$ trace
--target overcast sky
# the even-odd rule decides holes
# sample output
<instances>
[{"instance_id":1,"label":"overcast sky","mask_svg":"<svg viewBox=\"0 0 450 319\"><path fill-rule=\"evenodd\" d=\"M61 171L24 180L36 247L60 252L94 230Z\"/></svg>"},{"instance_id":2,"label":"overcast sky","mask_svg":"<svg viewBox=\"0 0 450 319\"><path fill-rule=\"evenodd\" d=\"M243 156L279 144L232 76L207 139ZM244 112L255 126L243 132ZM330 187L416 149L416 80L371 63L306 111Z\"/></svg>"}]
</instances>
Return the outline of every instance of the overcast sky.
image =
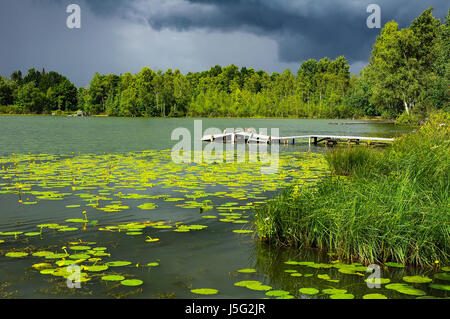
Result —
<instances>
[{"instance_id":1,"label":"overcast sky","mask_svg":"<svg viewBox=\"0 0 450 319\"><path fill-rule=\"evenodd\" d=\"M449 8L448 0L204 0L0 0L0 74L7 76L19 69L24 72L32 67L60 72L79 86L87 85L95 72L120 74L127 72L137 73L145 65L155 70L180 69L183 73L207 70L216 64L225 65L234 64L272 72L281 72L288 67L295 73L302 61L310 58L319 59L326 56L333 58L342 55L347 57L353 73L358 73L367 62L375 39L380 29L367 29L366 20L370 13L366 12L367 5L377 3L381 8L382 25L391 20L395 20L403 27L409 25L413 19L430 6L435 7L434 16L443 20ZM81 29L69 29L66 25L67 18L66 7L74 2L81 7Z\"/></svg>"}]
</instances>

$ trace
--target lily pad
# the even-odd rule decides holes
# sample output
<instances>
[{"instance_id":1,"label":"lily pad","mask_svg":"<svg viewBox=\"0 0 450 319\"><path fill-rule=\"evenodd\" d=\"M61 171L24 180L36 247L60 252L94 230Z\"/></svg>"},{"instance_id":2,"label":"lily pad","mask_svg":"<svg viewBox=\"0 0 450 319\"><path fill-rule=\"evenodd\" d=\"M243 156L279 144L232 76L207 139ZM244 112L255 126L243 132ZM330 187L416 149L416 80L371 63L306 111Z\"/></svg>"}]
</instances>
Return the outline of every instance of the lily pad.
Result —
<instances>
[{"instance_id":1,"label":"lily pad","mask_svg":"<svg viewBox=\"0 0 450 319\"><path fill-rule=\"evenodd\" d=\"M118 275L109 275L101 277L102 280L107 281L122 281L126 278L125 277Z\"/></svg>"},{"instance_id":2,"label":"lily pad","mask_svg":"<svg viewBox=\"0 0 450 319\"><path fill-rule=\"evenodd\" d=\"M287 295L291 294L287 291L281 290L273 290L269 291L265 294L268 296L274 297L278 297Z\"/></svg>"},{"instance_id":3,"label":"lily pad","mask_svg":"<svg viewBox=\"0 0 450 319\"><path fill-rule=\"evenodd\" d=\"M108 262L104 265L106 265L110 267L119 267L131 265L132 263L128 261L114 261L112 262Z\"/></svg>"},{"instance_id":4,"label":"lily pad","mask_svg":"<svg viewBox=\"0 0 450 319\"><path fill-rule=\"evenodd\" d=\"M240 272L238 273L256 273L256 269L241 269L236 271Z\"/></svg>"},{"instance_id":5,"label":"lily pad","mask_svg":"<svg viewBox=\"0 0 450 319\"><path fill-rule=\"evenodd\" d=\"M87 269L87 271L94 272L100 272L108 269L109 267L106 265L96 265L94 266L89 266Z\"/></svg>"},{"instance_id":6,"label":"lily pad","mask_svg":"<svg viewBox=\"0 0 450 319\"><path fill-rule=\"evenodd\" d=\"M131 279L129 280L125 280L121 281L121 284L125 286L138 286L143 284L143 281L136 279Z\"/></svg>"},{"instance_id":7,"label":"lily pad","mask_svg":"<svg viewBox=\"0 0 450 319\"><path fill-rule=\"evenodd\" d=\"M91 250L90 249L92 248L88 246L71 246L70 249L77 251Z\"/></svg>"},{"instance_id":8,"label":"lily pad","mask_svg":"<svg viewBox=\"0 0 450 319\"><path fill-rule=\"evenodd\" d=\"M334 299L353 299L355 298L353 294L333 294L329 296L331 297L329 298Z\"/></svg>"},{"instance_id":9,"label":"lily pad","mask_svg":"<svg viewBox=\"0 0 450 319\"><path fill-rule=\"evenodd\" d=\"M40 252L36 252L32 254L32 256L37 257L45 257L49 255L53 255L55 253L48 251L38 251Z\"/></svg>"},{"instance_id":10,"label":"lily pad","mask_svg":"<svg viewBox=\"0 0 450 319\"><path fill-rule=\"evenodd\" d=\"M159 263L155 262L151 263L148 263L147 266L150 267L155 267L159 266Z\"/></svg>"},{"instance_id":11,"label":"lily pad","mask_svg":"<svg viewBox=\"0 0 450 319\"><path fill-rule=\"evenodd\" d=\"M403 294L418 296L426 295L427 294L423 291L415 288L406 284L395 283L393 284L389 284L385 286L385 288L393 290Z\"/></svg>"},{"instance_id":12,"label":"lily pad","mask_svg":"<svg viewBox=\"0 0 450 319\"><path fill-rule=\"evenodd\" d=\"M390 283L391 280L387 278L369 278L365 280L365 282L376 285L381 284L386 284Z\"/></svg>"},{"instance_id":13,"label":"lily pad","mask_svg":"<svg viewBox=\"0 0 450 319\"><path fill-rule=\"evenodd\" d=\"M332 288L328 289L323 289L322 292L323 293L331 295L334 294L346 294L347 290L343 289L339 289Z\"/></svg>"},{"instance_id":14,"label":"lily pad","mask_svg":"<svg viewBox=\"0 0 450 319\"><path fill-rule=\"evenodd\" d=\"M434 278L441 280L449 281L450 279L450 274L446 273L438 273L434 275Z\"/></svg>"},{"instance_id":15,"label":"lily pad","mask_svg":"<svg viewBox=\"0 0 450 319\"><path fill-rule=\"evenodd\" d=\"M29 254L25 252L9 252L11 253L6 253L5 255L6 257L15 258L22 258L28 256Z\"/></svg>"},{"instance_id":16,"label":"lily pad","mask_svg":"<svg viewBox=\"0 0 450 319\"><path fill-rule=\"evenodd\" d=\"M450 291L450 285L438 284L430 284L429 287L433 289L441 290L446 291Z\"/></svg>"},{"instance_id":17,"label":"lily pad","mask_svg":"<svg viewBox=\"0 0 450 319\"><path fill-rule=\"evenodd\" d=\"M214 295L218 293L218 290L214 289L204 288L200 289L192 289L191 292L195 294L206 295Z\"/></svg>"},{"instance_id":18,"label":"lily pad","mask_svg":"<svg viewBox=\"0 0 450 319\"><path fill-rule=\"evenodd\" d=\"M404 281L410 283L428 283L432 281L432 279L428 277L424 276L406 276L402 278L403 280Z\"/></svg>"},{"instance_id":19,"label":"lily pad","mask_svg":"<svg viewBox=\"0 0 450 319\"><path fill-rule=\"evenodd\" d=\"M376 293L372 294L367 294L363 296L363 299L388 299L387 297L382 294Z\"/></svg>"},{"instance_id":20,"label":"lily pad","mask_svg":"<svg viewBox=\"0 0 450 319\"><path fill-rule=\"evenodd\" d=\"M299 291L300 293L310 295L314 295L319 293L319 290L318 290L314 288L300 288Z\"/></svg>"},{"instance_id":21,"label":"lily pad","mask_svg":"<svg viewBox=\"0 0 450 319\"><path fill-rule=\"evenodd\" d=\"M29 233L25 233L24 236L31 237L38 236L42 234L39 232L27 232Z\"/></svg>"}]
</instances>

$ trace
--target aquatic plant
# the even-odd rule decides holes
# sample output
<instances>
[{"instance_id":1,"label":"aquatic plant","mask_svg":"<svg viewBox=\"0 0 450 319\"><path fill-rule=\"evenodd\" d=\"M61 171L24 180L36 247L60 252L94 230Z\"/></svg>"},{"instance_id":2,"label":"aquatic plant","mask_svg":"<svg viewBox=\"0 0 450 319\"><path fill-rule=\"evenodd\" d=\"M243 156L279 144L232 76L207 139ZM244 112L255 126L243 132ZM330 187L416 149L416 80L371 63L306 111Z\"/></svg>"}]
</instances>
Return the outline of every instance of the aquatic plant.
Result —
<instances>
[{"instance_id":1,"label":"aquatic plant","mask_svg":"<svg viewBox=\"0 0 450 319\"><path fill-rule=\"evenodd\" d=\"M334 150L328 157L333 174L324 178L316 184L305 184L299 181L290 186L265 205L255 209L256 213L255 226L260 239L275 243L294 246L311 247L334 253L342 260L358 260L364 263L384 263L391 267L409 264L423 266L436 267L436 260L448 265L450 254L450 230L448 222L450 215L448 208L450 189L450 121L448 116L431 117L429 122L418 131L401 137L389 148L383 151L368 149L362 150L358 147Z\"/></svg>"}]
</instances>

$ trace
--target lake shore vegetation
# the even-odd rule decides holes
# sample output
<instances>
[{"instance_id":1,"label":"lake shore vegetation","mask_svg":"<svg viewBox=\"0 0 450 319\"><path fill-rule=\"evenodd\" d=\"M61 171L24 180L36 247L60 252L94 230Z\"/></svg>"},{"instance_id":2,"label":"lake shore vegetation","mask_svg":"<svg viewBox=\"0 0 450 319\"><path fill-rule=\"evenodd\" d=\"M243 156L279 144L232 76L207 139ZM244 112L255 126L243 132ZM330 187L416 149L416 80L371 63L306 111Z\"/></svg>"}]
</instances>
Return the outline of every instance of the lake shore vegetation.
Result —
<instances>
[{"instance_id":1,"label":"lake shore vegetation","mask_svg":"<svg viewBox=\"0 0 450 319\"><path fill-rule=\"evenodd\" d=\"M362 70L359 76L351 75L349 64L345 57L310 59L303 62L295 73L288 69L280 74L231 65L224 67L217 65L207 71L183 74L179 70L155 71L145 66L138 74L125 73L120 75L96 73L87 87L77 88L70 80L56 72L39 71L33 68L24 77L21 71L14 72L9 78L0 76L0 114L46 114L63 115L82 110L85 114L130 117L252 117L277 118L365 118L382 117L388 119L397 119L401 123L418 123L435 110L449 108L450 47L448 14L444 23L433 17L431 8L426 10L407 27L401 30L395 21L387 22L376 40L367 67Z\"/></svg>"}]
</instances>

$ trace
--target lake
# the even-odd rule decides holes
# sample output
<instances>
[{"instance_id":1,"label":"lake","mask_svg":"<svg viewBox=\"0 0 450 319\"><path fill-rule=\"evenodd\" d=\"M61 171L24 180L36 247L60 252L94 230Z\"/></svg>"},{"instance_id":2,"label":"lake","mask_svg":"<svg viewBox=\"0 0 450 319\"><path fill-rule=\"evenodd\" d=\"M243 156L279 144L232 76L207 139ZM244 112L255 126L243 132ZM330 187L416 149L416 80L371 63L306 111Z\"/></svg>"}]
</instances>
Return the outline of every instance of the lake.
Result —
<instances>
[{"instance_id":1,"label":"lake","mask_svg":"<svg viewBox=\"0 0 450 319\"><path fill-rule=\"evenodd\" d=\"M370 289L365 281L371 274L360 264L348 265L314 249L294 249L275 247L258 241L252 229L252 207L263 204L294 179L300 179L305 183L313 183L327 172L323 157L324 147L304 144L280 146L280 164L277 174L261 174L262 163L173 163L170 151L177 141L171 141L171 133L179 127L194 131L194 119L96 118L73 118L42 116L0 116L0 298L262 298L266 297L323 298L342 294L361 298L365 295L381 294L389 298L413 298L427 296L446 297L446 292L418 283L409 283L411 289L387 289L385 280L379 288ZM394 125L333 120L257 119L203 119L202 128L218 127L221 131L226 128L279 128L281 136L316 134L398 137L409 130ZM382 276L392 283L404 283L402 277L421 274L433 278L432 270L390 267L381 268ZM80 284L78 289L67 288L67 278ZM70 270L78 277L67 275L65 266L78 265Z\"/></svg>"}]
</instances>

